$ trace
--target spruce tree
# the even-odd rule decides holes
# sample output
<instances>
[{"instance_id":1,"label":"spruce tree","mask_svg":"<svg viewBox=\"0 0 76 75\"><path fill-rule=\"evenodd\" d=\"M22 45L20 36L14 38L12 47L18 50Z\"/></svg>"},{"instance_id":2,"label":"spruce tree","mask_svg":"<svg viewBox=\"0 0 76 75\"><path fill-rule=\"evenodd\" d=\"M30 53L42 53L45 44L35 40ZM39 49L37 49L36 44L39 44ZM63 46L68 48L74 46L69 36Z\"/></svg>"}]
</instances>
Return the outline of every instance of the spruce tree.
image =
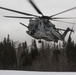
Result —
<instances>
[{"instance_id":1,"label":"spruce tree","mask_svg":"<svg viewBox=\"0 0 76 75\"><path fill-rule=\"evenodd\" d=\"M10 69L8 68L13 69L15 64L16 64L16 54L14 46L12 46L12 42L10 40L9 34L7 38L8 39L4 38L3 43L3 54L2 59L4 67L4 69Z\"/></svg>"},{"instance_id":2,"label":"spruce tree","mask_svg":"<svg viewBox=\"0 0 76 75\"><path fill-rule=\"evenodd\" d=\"M36 58L38 55L38 51L37 46L35 38L33 41L32 39L31 51L30 55L31 55L32 60Z\"/></svg>"}]
</instances>

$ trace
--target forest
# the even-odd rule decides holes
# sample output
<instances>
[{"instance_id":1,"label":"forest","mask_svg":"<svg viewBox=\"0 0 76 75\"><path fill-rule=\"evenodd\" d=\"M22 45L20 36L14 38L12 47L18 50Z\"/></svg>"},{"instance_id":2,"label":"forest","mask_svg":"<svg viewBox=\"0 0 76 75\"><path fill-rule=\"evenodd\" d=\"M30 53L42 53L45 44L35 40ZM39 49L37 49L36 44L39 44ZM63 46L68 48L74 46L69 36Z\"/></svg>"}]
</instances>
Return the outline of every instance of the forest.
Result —
<instances>
[{"instance_id":1,"label":"forest","mask_svg":"<svg viewBox=\"0 0 76 75\"><path fill-rule=\"evenodd\" d=\"M22 42L23 43L18 43L17 46L15 42L11 40L10 36L9 35L6 37L4 37L4 40L0 42L0 70L16 70L21 71L19 70L26 71L42 71L49 72L47 71L52 72L76 72L76 45L73 40L72 40L70 36L69 36L68 40L64 42L61 44L62 43L57 44L57 43L52 44L44 42L42 42L40 47L37 47L37 44L35 39L32 39L31 45L29 46L28 46L26 41Z\"/></svg>"}]
</instances>

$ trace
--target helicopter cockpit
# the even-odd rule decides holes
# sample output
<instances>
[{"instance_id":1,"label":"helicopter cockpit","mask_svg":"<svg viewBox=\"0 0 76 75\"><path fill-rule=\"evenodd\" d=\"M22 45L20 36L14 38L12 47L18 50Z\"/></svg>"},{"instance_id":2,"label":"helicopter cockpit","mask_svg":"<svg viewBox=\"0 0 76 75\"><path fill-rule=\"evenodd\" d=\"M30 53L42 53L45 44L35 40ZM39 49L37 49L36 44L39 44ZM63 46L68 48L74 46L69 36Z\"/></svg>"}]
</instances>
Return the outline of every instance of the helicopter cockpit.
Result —
<instances>
[{"instance_id":1,"label":"helicopter cockpit","mask_svg":"<svg viewBox=\"0 0 76 75\"><path fill-rule=\"evenodd\" d=\"M44 28L43 23L39 18L32 18L34 19L30 19L29 22L30 22L28 26L29 31L30 31L34 33L39 30L44 30L43 26Z\"/></svg>"},{"instance_id":2,"label":"helicopter cockpit","mask_svg":"<svg viewBox=\"0 0 76 75\"><path fill-rule=\"evenodd\" d=\"M30 22L28 26L29 30L35 30L35 28L38 29L38 20L32 19L30 19L29 22Z\"/></svg>"}]
</instances>

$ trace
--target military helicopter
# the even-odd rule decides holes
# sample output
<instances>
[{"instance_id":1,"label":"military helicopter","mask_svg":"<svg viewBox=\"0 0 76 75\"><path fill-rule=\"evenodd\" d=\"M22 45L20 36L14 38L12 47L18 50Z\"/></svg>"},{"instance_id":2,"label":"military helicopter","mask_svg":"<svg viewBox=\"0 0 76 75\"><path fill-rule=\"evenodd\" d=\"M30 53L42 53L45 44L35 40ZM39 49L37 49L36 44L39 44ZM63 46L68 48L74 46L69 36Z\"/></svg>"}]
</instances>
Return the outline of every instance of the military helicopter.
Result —
<instances>
[{"instance_id":1,"label":"military helicopter","mask_svg":"<svg viewBox=\"0 0 76 75\"><path fill-rule=\"evenodd\" d=\"M56 19L76 19L75 17L54 17L56 16L64 13L72 10L76 9L76 7L74 7L64 11L58 13L50 16L45 16L39 9L36 5L33 0L28 0L29 2L34 8L37 12L37 13L41 15L42 16L39 16L27 13L15 10L9 9L4 7L0 7L0 9L2 9L17 13L24 15L30 16L28 17L11 16L5 16L3 17L12 18L16 18L25 19L29 19L29 23L28 26L20 22L20 24L28 28L28 32L27 30L26 33L34 38L39 40L40 43L41 41L41 39L48 41L51 41L58 42L58 40L62 40L62 42L65 38L65 37L69 31L73 32L73 29L67 28L66 30L64 29L56 28L55 25L50 21L52 20L53 21L66 22L64 23L74 24L74 23L58 20ZM60 31L64 31L63 35L62 33L61 35Z\"/></svg>"}]
</instances>

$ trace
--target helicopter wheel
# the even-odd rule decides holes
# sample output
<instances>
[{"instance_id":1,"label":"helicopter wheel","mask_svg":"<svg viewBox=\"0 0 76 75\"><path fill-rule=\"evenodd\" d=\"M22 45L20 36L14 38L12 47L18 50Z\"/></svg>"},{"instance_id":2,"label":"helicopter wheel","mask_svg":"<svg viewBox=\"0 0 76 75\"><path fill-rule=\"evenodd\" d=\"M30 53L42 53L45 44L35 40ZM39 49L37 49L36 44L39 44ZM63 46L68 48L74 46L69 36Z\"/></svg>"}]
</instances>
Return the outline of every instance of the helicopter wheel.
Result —
<instances>
[{"instance_id":1,"label":"helicopter wheel","mask_svg":"<svg viewBox=\"0 0 76 75\"><path fill-rule=\"evenodd\" d=\"M38 42L38 43L42 43L41 38Z\"/></svg>"}]
</instances>

